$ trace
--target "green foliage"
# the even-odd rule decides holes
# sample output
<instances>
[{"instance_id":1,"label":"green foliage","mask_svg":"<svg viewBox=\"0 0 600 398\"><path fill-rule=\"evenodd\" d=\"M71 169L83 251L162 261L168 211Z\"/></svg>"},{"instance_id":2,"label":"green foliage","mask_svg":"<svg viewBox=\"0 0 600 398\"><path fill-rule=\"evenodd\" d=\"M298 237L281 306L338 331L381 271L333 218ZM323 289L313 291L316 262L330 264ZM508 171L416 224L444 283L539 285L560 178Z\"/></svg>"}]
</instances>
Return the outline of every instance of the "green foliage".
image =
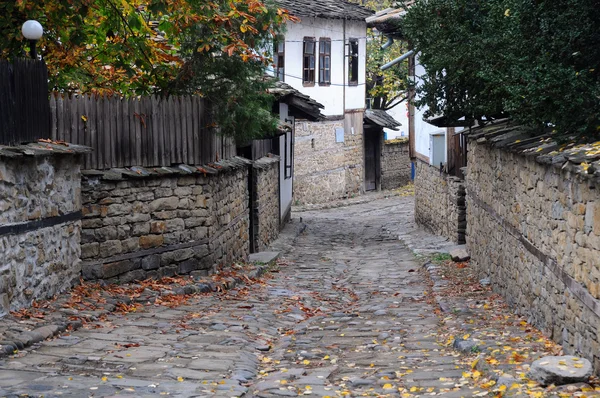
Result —
<instances>
[{"instance_id":1,"label":"green foliage","mask_svg":"<svg viewBox=\"0 0 600 398\"><path fill-rule=\"evenodd\" d=\"M117 93L124 96L186 93L203 95L214 104L215 121L221 132L242 141L270 133L274 130L277 120L271 113L272 106L271 99L265 92L265 83L262 78L264 67L271 62L269 53L255 50L265 46L282 28L286 22L296 20L285 11L278 8L272 0L215 0L208 2L204 0L85 0L71 1L49 0L13 0L0 3L0 57L7 58L23 56L27 45L20 32L21 24L28 19L38 19L44 27L46 33L38 45L39 51L48 66L51 87L57 91L108 94Z\"/></svg>"},{"instance_id":2,"label":"green foliage","mask_svg":"<svg viewBox=\"0 0 600 398\"><path fill-rule=\"evenodd\" d=\"M424 84L419 90L421 97L416 105L428 105L430 114L442 114L455 119L465 116L482 121L504 116L510 116L537 131L550 126L558 132L590 137L596 134L600 121L600 82L598 78L600 58L600 2L595 0L434 0L420 0L410 8L403 25L403 30L419 53L419 61L425 68Z\"/></svg>"},{"instance_id":3,"label":"green foliage","mask_svg":"<svg viewBox=\"0 0 600 398\"><path fill-rule=\"evenodd\" d=\"M387 42L387 38L379 33L368 28L367 36L366 87L367 93L367 97L373 99L372 106L375 109L389 110L401 103L407 98L408 80L408 66L407 62L400 63L385 71L381 71L380 67L389 62L399 57L408 51L406 43L396 41L392 46L385 49L381 49L382 45ZM379 11L391 7L395 7L398 2L391 0L369 0L365 1L354 1L375 11Z\"/></svg>"}]
</instances>

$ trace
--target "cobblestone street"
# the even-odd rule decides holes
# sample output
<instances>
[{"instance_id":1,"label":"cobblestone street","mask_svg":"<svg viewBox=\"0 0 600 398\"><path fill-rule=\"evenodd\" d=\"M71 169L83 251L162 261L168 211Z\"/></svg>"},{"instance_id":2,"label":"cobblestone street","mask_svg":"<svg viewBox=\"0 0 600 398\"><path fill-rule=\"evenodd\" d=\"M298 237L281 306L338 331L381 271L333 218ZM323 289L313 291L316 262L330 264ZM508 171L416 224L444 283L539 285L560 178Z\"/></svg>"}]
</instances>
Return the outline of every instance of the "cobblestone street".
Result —
<instances>
[{"instance_id":1,"label":"cobblestone street","mask_svg":"<svg viewBox=\"0 0 600 398\"><path fill-rule=\"evenodd\" d=\"M465 379L465 373L472 370L471 362L461 360L461 355L448 346L426 274L410 249L398 239L399 234L414 250L425 252L438 250L449 244L417 230L412 223L412 197L391 197L345 207L297 212L294 221L273 247L282 253L279 265L261 281L222 293L196 295L187 304L173 308L152 305L125 315L114 314L96 324L45 342L0 361L0 396L131 396L268 397L305 395L322 396L403 396L440 395L447 397L474 396L481 390ZM295 234L300 216L307 227L296 239Z\"/></svg>"}]
</instances>

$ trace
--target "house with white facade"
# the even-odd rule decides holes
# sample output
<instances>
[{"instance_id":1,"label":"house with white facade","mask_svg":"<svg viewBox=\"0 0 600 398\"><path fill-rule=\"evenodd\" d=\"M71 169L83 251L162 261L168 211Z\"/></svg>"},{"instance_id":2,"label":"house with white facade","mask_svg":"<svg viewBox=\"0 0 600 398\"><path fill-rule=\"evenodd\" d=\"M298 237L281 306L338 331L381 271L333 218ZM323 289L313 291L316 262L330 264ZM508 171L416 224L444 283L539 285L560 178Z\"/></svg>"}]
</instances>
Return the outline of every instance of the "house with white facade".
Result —
<instances>
[{"instance_id":1,"label":"house with white facade","mask_svg":"<svg viewBox=\"0 0 600 398\"><path fill-rule=\"evenodd\" d=\"M359 194L365 190L365 160L365 138L363 132L363 117L365 108L366 52L366 18L373 13L361 6L342 0L277 0L278 5L299 18L300 22L288 23L285 34L276 41L274 49L274 63L271 73L289 85L323 105L324 120L314 122L301 118L294 118L294 202L299 203L316 203Z\"/></svg>"}]
</instances>

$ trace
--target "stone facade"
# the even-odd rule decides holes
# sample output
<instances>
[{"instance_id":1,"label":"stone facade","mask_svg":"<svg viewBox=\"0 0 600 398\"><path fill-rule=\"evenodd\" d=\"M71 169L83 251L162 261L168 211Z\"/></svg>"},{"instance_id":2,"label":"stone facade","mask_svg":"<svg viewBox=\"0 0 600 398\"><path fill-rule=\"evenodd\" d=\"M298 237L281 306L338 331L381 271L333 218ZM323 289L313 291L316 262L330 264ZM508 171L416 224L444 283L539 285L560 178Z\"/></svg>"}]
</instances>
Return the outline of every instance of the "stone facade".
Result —
<instances>
[{"instance_id":1,"label":"stone facade","mask_svg":"<svg viewBox=\"0 0 600 398\"><path fill-rule=\"evenodd\" d=\"M274 155L271 157L265 157L254 162L253 167L254 189L255 193L253 203L253 214L254 220L253 224L254 232L254 247L256 251L265 251L268 247L279 235L280 223L279 194L279 157Z\"/></svg>"},{"instance_id":2,"label":"stone facade","mask_svg":"<svg viewBox=\"0 0 600 398\"><path fill-rule=\"evenodd\" d=\"M408 141L404 142L384 141L383 142L381 153L381 188L384 190L395 189L407 185L411 180L411 161L409 155L409 146Z\"/></svg>"},{"instance_id":3,"label":"stone facade","mask_svg":"<svg viewBox=\"0 0 600 398\"><path fill-rule=\"evenodd\" d=\"M534 158L494 149L471 139L469 147L467 176L468 224L467 242L473 265L483 277L489 277L495 290L503 295L511 306L518 312L529 317L530 321L564 347L566 353L584 356L594 363L597 372L600 368L600 246L600 192L597 188L558 168L537 163Z\"/></svg>"},{"instance_id":4,"label":"stone facade","mask_svg":"<svg viewBox=\"0 0 600 398\"><path fill-rule=\"evenodd\" d=\"M83 266L83 277L88 280L101 279L111 282L126 282L152 277L170 276L176 274L208 275L217 266L245 259L249 251L249 222L248 169L246 165L215 175L164 176L157 178L130 178L119 181L104 180L98 177L87 177L83 183L83 229L81 238Z\"/></svg>"},{"instance_id":5,"label":"stone facade","mask_svg":"<svg viewBox=\"0 0 600 398\"><path fill-rule=\"evenodd\" d=\"M79 240L81 227L80 174L80 159L75 156L32 157L25 156L16 158L0 158L0 252L2 256L0 263L0 313L30 305L33 299L47 298L68 288L79 279L81 268Z\"/></svg>"},{"instance_id":6,"label":"stone facade","mask_svg":"<svg viewBox=\"0 0 600 398\"><path fill-rule=\"evenodd\" d=\"M465 186L462 180L448 175L420 160L416 160L415 189L415 219L417 223L435 234L444 236L457 243L465 243L466 218Z\"/></svg>"},{"instance_id":7,"label":"stone facade","mask_svg":"<svg viewBox=\"0 0 600 398\"><path fill-rule=\"evenodd\" d=\"M362 121L364 112L352 112L345 115L344 119L319 122L308 122L300 121L296 123L294 147L294 202L299 204L312 203L319 203L360 194L364 191L364 157ZM344 142L336 142L336 129L344 128Z\"/></svg>"}]
</instances>

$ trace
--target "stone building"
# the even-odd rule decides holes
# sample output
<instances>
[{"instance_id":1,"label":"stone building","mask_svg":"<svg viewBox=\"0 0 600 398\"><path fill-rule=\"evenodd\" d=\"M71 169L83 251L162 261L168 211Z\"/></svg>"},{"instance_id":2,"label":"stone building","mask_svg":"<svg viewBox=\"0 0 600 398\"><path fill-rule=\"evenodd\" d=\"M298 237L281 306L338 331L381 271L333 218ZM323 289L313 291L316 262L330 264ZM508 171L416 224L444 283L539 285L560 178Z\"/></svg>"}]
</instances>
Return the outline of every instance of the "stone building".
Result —
<instances>
[{"instance_id":1,"label":"stone building","mask_svg":"<svg viewBox=\"0 0 600 398\"><path fill-rule=\"evenodd\" d=\"M371 15L371 11L345 0L277 0L279 5L302 20L297 23L289 23L284 36L275 43L274 53L275 65L271 73L286 83L324 105L322 112L325 116L324 120L314 122L300 118L295 118L294 157L294 201L300 203L313 203L360 194L365 191L365 143L363 131L363 118L365 107L366 55L366 18Z\"/></svg>"}]
</instances>

